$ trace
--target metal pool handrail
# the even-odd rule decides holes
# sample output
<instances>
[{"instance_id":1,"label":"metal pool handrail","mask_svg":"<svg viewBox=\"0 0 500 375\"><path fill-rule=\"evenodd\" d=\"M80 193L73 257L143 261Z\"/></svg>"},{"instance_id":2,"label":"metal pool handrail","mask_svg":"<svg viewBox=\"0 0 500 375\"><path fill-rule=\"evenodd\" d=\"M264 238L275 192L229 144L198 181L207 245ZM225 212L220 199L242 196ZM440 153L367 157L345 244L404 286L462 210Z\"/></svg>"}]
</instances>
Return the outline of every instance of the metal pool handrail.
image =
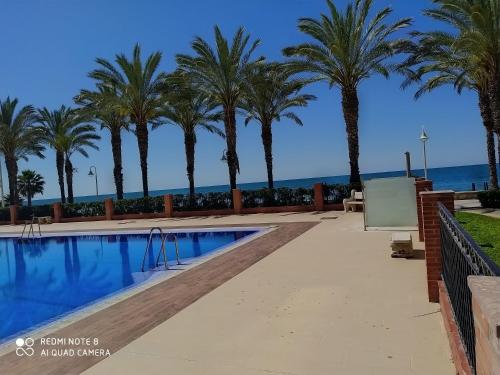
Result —
<instances>
[{"instance_id":1,"label":"metal pool handrail","mask_svg":"<svg viewBox=\"0 0 500 375\"><path fill-rule=\"evenodd\" d=\"M151 250L152 244L152 238L155 230L160 233L161 243L161 247L154 266L158 267L161 254L163 258L165 270L168 270L167 256L166 255L165 244L168 238L160 227L154 227L150 230L147 244L142 262L141 271L144 272L144 268L147 255ZM176 236L174 234L170 234L174 239L176 255L177 264L179 265L181 264L179 256L178 244Z\"/></svg>"},{"instance_id":2,"label":"metal pool handrail","mask_svg":"<svg viewBox=\"0 0 500 375\"><path fill-rule=\"evenodd\" d=\"M155 230L158 230L160 232L161 242L161 247L156 262L156 267L158 266L160 255L163 254L164 266L166 270L168 270L167 257L166 258L165 245L165 238L162 229L159 227L153 227L150 231L148 240L143 259L141 269L142 272L144 272L144 267L147 255L151 249L152 239Z\"/></svg>"},{"instance_id":3,"label":"metal pool handrail","mask_svg":"<svg viewBox=\"0 0 500 375\"><path fill-rule=\"evenodd\" d=\"M34 228L33 228L35 217L33 214L31 221L32 222L25 221L22 233L21 234L20 239L23 239L26 229L26 228L29 223L29 229L27 235L28 239L30 236L30 232L32 235L34 239L35 237ZM40 223L38 219L38 222L37 220L39 236L42 237L41 232Z\"/></svg>"}]
</instances>

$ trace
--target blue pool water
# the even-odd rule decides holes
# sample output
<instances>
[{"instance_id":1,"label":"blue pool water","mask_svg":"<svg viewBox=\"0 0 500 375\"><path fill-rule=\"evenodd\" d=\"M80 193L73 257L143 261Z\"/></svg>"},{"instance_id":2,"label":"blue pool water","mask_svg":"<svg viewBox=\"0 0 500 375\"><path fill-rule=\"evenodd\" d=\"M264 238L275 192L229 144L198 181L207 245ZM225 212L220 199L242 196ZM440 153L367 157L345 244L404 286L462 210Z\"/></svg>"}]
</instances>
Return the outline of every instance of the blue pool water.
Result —
<instances>
[{"instance_id":1,"label":"blue pool water","mask_svg":"<svg viewBox=\"0 0 500 375\"><path fill-rule=\"evenodd\" d=\"M16 238L0 238L0 342L52 320L118 291L137 285L156 272L141 273L141 264L149 234L116 234L107 235L63 236L21 241ZM176 233L180 257L186 264L191 259L206 255L256 232L256 230L242 230L240 231L223 231ZM175 259L175 247L173 241L166 245L169 264ZM160 235L154 237L153 248L156 256L160 248ZM148 256L146 263L149 267L154 267L154 256Z\"/></svg>"}]
</instances>

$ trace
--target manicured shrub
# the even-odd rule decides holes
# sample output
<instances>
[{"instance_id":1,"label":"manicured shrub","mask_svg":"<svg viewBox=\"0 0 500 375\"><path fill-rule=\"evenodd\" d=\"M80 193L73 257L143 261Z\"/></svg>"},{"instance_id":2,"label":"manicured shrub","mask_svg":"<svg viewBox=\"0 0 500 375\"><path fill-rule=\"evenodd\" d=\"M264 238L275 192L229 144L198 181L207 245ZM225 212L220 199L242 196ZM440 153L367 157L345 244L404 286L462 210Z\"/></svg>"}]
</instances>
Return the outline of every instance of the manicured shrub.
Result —
<instances>
[{"instance_id":1,"label":"manicured shrub","mask_svg":"<svg viewBox=\"0 0 500 375\"><path fill-rule=\"evenodd\" d=\"M53 210L52 205L48 204L49 205L39 205L30 207L26 206L22 206L18 207L18 218L21 220L31 220L32 216L43 217L48 216L52 216L53 218Z\"/></svg>"},{"instance_id":2,"label":"manicured shrub","mask_svg":"<svg viewBox=\"0 0 500 375\"><path fill-rule=\"evenodd\" d=\"M271 189L263 188L265 189L245 191L242 192L243 204L244 208L263 207L287 206L308 205L313 204L314 198L313 194L313 189L298 188L294 189L286 188Z\"/></svg>"},{"instance_id":3,"label":"manicured shrub","mask_svg":"<svg viewBox=\"0 0 500 375\"><path fill-rule=\"evenodd\" d=\"M343 199L350 197L351 193L351 189L350 185L340 184L323 184L323 194L325 203L330 204L335 204L342 203Z\"/></svg>"},{"instance_id":4,"label":"manicured shrub","mask_svg":"<svg viewBox=\"0 0 500 375\"><path fill-rule=\"evenodd\" d=\"M484 191L478 192L478 198L483 208L500 208L500 190L492 190L490 191Z\"/></svg>"},{"instance_id":5,"label":"manicured shrub","mask_svg":"<svg viewBox=\"0 0 500 375\"><path fill-rule=\"evenodd\" d=\"M158 213L164 211L164 200L162 195L157 197L147 197L135 199L127 199L119 200L114 202L114 214L129 214L152 213Z\"/></svg>"},{"instance_id":6,"label":"manicured shrub","mask_svg":"<svg viewBox=\"0 0 500 375\"><path fill-rule=\"evenodd\" d=\"M67 203L62 205L63 217L69 218L74 217L82 217L103 216L105 213L104 202L83 202L81 203L72 203L74 204Z\"/></svg>"},{"instance_id":7,"label":"manicured shrub","mask_svg":"<svg viewBox=\"0 0 500 375\"><path fill-rule=\"evenodd\" d=\"M174 208L175 211L207 210L218 209L232 209L232 194L228 192L211 192L209 193L205 193L195 194L194 200L195 201L191 202L189 195L183 195L181 194L173 196Z\"/></svg>"}]
</instances>

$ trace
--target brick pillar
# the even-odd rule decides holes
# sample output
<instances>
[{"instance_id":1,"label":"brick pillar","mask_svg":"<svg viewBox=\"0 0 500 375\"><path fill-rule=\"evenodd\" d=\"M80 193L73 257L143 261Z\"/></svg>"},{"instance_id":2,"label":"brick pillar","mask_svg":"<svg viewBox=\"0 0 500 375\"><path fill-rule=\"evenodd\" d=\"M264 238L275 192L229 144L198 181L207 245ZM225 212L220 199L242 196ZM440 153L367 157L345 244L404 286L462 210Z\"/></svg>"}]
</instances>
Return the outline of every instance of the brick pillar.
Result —
<instances>
[{"instance_id":1,"label":"brick pillar","mask_svg":"<svg viewBox=\"0 0 500 375\"><path fill-rule=\"evenodd\" d=\"M442 266L440 234L440 221L438 209L438 202L441 202L450 212L454 212L454 191L436 191L434 192L420 192L422 208L423 222L423 230L425 242L425 256L427 273L428 295L430 302L439 302L439 294L438 281L441 280Z\"/></svg>"},{"instance_id":2,"label":"brick pillar","mask_svg":"<svg viewBox=\"0 0 500 375\"><path fill-rule=\"evenodd\" d=\"M321 183L316 183L313 188L314 192L314 202L315 210L318 211L323 211L324 209L324 201L323 188L323 184Z\"/></svg>"},{"instance_id":3,"label":"brick pillar","mask_svg":"<svg viewBox=\"0 0 500 375\"><path fill-rule=\"evenodd\" d=\"M17 221L17 205L10 205L10 221L12 225L15 225Z\"/></svg>"},{"instance_id":4,"label":"brick pillar","mask_svg":"<svg viewBox=\"0 0 500 375\"><path fill-rule=\"evenodd\" d=\"M62 207L61 203L56 203L53 205L54 217L54 223L60 223L63 216L62 213Z\"/></svg>"},{"instance_id":5,"label":"brick pillar","mask_svg":"<svg viewBox=\"0 0 500 375\"><path fill-rule=\"evenodd\" d=\"M234 214L238 214L237 215L241 214L243 205L242 198L241 190L239 189L234 189L232 190L233 204Z\"/></svg>"},{"instance_id":6,"label":"brick pillar","mask_svg":"<svg viewBox=\"0 0 500 375\"><path fill-rule=\"evenodd\" d=\"M422 206L420 197L420 193L426 191L433 191L433 184L431 180L419 179L416 182L416 191L417 209L418 225L419 237L419 241L424 241L423 223L422 216Z\"/></svg>"},{"instance_id":7,"label":"brick pillar","mask_svg":"<svg viewBox=\"0 0 500 375\"><path fill-rule=\"evenodd\" d=\"M173 217L174 206L173 203L173 195L171 194L168 194L164 195L164 209L165 217L169 218Z\"/></svg>"},{"instance_id":8,"label":"brick pillar","mask_svg":"<svg viewBox=\"0 0 500 375\"><path fill-rule=\"evenodd\" d=\"M114 213L114 209L113 200L110 198L106 198L104 201L105 212L105 216L106 220L112 220L113 215Z\"/></svg>"},{"instance_id":9,"label":"brick pillar","mask_svg":"<svg viewBox=\"0 0 500 375\"><path fill-rule=\"evenodd\" d=\"M476 372L477 375L489 375L500 374L500 306L498 302L500 298L500 277L472 276L468 276L468 284L471 291L473 316L474 320L475 336Z\"/></svg>"}]
</instances>

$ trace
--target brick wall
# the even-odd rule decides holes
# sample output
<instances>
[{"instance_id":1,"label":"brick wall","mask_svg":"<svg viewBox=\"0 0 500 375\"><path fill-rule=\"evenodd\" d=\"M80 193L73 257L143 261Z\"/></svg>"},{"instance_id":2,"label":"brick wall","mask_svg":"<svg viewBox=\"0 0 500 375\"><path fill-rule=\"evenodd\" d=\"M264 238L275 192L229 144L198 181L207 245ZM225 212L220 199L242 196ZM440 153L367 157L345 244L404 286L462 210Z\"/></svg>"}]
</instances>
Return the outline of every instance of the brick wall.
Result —
<instances>
[{"instance_id":1,"label":"brick wall","mask_svg":"<svg viewBox=\"0 0 500 375\"><path fill-rule=\"evenodd\" d=\"M439 294L438 281L441 280L442 265L440 235L440 222L438 210L438 203L441 202L450 212L454 212L454 191L438 191L434 192L420 192L422 214L423 232L425 243L425 257L427 274L428 296L430 302L439 302Z\"/></svg>"},{"instance_id":2,"label":"brick wall","mask_svg":"<svg viewBox=\"0 0 500 375\"><path fill-rule=\"evenodd\" d=\"M424 241L423 223L422 210L422 206L420 196L421 192L429 191L433 191L433 184L431 180L419 179L421 180L416 180L416 189L417 209L418 225L419 237L419 241Z\"/></svg>"},{"instance_id":3,"label":"brick wall","mask_svg":"<svg viewBox=\"0 0 500 375\"><path fill-rule=\"evenodd\" d=\"M472 306L474 319L475 335L476 359L476 375L496 375L500 374L500 277L469 276L468 281L472 296Z\"/></svg>"},{"instance_id":4,"label":"brick wall","mask_svg":"<svg viewBox=\"0 0 500 375\"><path fill-rule=\"evenodd\" d=\"M443 281L438 281L439 289L439 300L441 313L449 341L452 358L454 364L458 375L472 375L473 372L469 364L465 349L460 336L457 324L454 317L452 307L446 287Z\"/></svg>"}]
</instances>

